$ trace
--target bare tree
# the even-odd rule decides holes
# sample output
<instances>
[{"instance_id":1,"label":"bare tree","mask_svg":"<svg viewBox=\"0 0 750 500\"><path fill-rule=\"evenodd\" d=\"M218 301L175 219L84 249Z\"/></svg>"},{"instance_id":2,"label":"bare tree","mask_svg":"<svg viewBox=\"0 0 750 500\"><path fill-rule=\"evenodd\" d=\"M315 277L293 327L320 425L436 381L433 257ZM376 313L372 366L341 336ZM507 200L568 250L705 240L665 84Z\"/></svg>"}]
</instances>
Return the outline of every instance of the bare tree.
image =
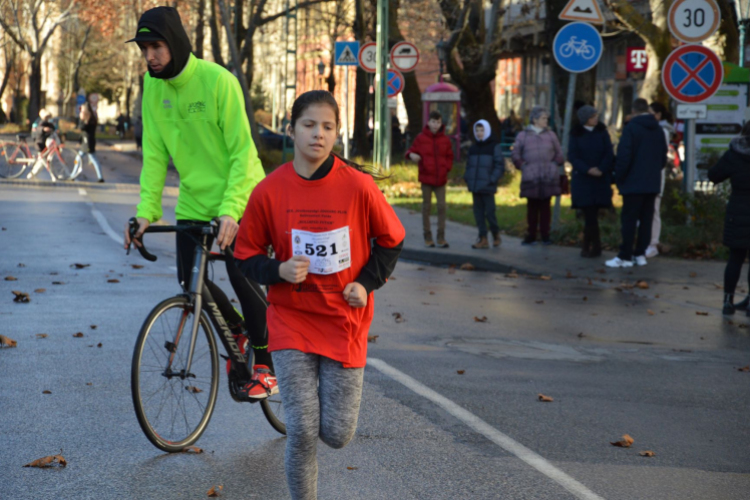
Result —
<instances>
[{"instance_id":1,"label":"bare tree","mask_svg":"<svg viewBox=\"0 0 750 500\"><path fill-rule=\"evenodd\" d=\"M0 16L0 25L14 43L27 53L30 60L28 119L33 120L37 119L41 104L42 64L42 57L48 48L50 40L53 34L63 21L69 17L75 4L75 0L62 0L58 2L51 0L0 0L0 13L9 10L10 17Z\"/></svg>"}]
</instances>

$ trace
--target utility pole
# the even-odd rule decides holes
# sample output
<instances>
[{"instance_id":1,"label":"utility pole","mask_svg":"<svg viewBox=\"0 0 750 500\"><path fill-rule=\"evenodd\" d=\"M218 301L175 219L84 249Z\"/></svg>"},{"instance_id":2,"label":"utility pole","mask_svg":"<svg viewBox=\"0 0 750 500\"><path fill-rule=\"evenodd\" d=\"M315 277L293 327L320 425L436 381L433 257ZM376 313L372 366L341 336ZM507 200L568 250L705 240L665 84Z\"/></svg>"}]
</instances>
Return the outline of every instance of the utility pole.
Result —
<instances>
[{"instance_id":1,"label":"utility pole","mask_svg":"<svg viewBox=\"0 0 750 500\"><path fill-rule=\"evenodd\" d=\"M374 151L373 162L376 167L385 167L386 159L389 154L389 145L387 141L387 119L389 112L387 94L387 79L389 54L388 39L389 35L388 31L389 23L388 15L389 5L389 0L377 0L376 37L377 50L376 55L377 62L374 88L376 105L375 106L374 133Z\"/></svg>"}]
</instances>

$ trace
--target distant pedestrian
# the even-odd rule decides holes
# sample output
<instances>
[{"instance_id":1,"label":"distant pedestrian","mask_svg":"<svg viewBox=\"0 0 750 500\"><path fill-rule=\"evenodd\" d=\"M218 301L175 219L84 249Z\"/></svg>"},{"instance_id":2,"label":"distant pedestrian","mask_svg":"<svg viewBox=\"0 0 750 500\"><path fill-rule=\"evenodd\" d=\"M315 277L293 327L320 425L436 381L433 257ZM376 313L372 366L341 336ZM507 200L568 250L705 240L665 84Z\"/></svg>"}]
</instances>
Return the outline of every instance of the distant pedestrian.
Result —
<instances>
[{"instance_id":1,"label":"distant pedestrian","mask_svg":"<svg viewBox=\"0 0 750 500\"><path fill-rule=\"evenodd\" d=\"M708 176L710 181L717 184L729 179L731 184L731 194L726 209L724 228L723 242L730 250L730 256L725 270L724 281L724 299L723 314L732 316L737 308L746 310L750 317L750 295L737 305L733 303L735 290L740 277L742 266L750 251L750 122L746 122L740 136L731 141L729 149L709 171Z\"/></svg>"},{"instance_id":2,"label":"distant pedestrian","mask_svg":"<svg viewBox=\"0 0 750 500\"><path fill-rule=\"evenodd\" d=\"M126 130L126 121L127 121L125 117L122 113L120 113L116 120L116 130L117 134L120 139L124 139L124 135Z\"/></svg>"},{"instance_id":3,"label":"distant pedestrian","mask_svg":"<svg viewBox=\"0 0 750 500\"><path fill-rule=\"evenodd\" d=\"M492 235L494 248L501 244L500 230L497 222L496 211L495 194L497 190L497 183L504 173L505 167L501 146L493 135L490 125L486 120L478 120L474 126L474 135L477 142L469 148L464 179L467 184L468 190L472 193L474 217L478 228L479 234L477 242L471 246L476 249L489 249L487 223Z\"/></svg>"},{"instance_id":4,"label":"distant pedestrian","mask_svg":"<svg viewBox=\"0 0 750 500\"><path fill-rule=\"evenodd\" d=\"M517 135L512 154L513 163L522 173L520 196L527 198L527 213L528 231L522 245L532 245L536 243L538 228L541 233L542 243L546 245L551 244L550 235L551 212L550 205L551 196L561 195L560 168L564 161L562 150L556 134L548 128L549 111L541 106L534 106L530 113L530 126Z\"/></svg>"},{"instance_id":5,"label":"distant pedestrian","mask_svg":"<svg viewBox=\"0 0 750 500\"><path fill-rule=\"evenodd\" d=\"M597 257L601 255L601 243L598 219L599 208L612 208L612 190L611 186L614 173L614 157L613 146L606 126L599 121L599 114L593 106L584 105L577 112L579 123L572 128L569 145L568 158L573 167L571 187L572 207L583 211L585 220L583 245L581 253L581 257Z\"/></svg>"},{"instance_id":6,"label":"distant pedestrian","mask_svg":"<svg viewBox=\"0 0 750 500\"><path fill-rule=\"evenodd\" d=\"M82 140L97 174L98 182L103 183L104 180L98 160L96 157L96 130L98 123L98 115L97 110L98 94L91 93L87 95L86 102L80 107L79 117L81 124L81 128L84 133Z\"/></svg>"},{"instance_id":7,"label":"distant pedestrian","mask_svg":"<svg viewBox=\"0 0 750 500\"><path fill-rule=\"evenodd\" d=\"M142 148L143 129L143 125L141 116L136 115L133 122L133 132L137 150L140 151Z\"/></svg>"},{"instance_id":8,"label":"distant pedestrian","mask_svg":"<svg viewBox=\"0 0 750 500\"><path fill-rule=\"evenodd\" d=\"M418 163L419 175L418 179L421 184L423 199L422 210L424 239L426 247L436 247L432 235L430 221L432 193L436 196L438 216L437 243L438 248L448 248L449 245L445 239L446 199L446 186L449 173L453 166L453 147L451 141L444 133L445 129L441 114L436 111L432 111L429 116L428 123L416 138L406 153L406 158Z\"/></svg>"},{"instance_id":9,"label":"distant pedestrian","mask_svg":"<svg viewBox=\"0 0 750 500\"><path fill-rule=\"evenodd\" d=\"M660 244L661 222L660 211L662 198L664 193L667 171L667 164L662 171L661 176L661 188L655 199L651 241L649 246L646 250L645 255L648 259L657 256L659 252L658 248ZM649 107L649 111L653 114L663 131L668 150L674 131L672 115L664 105L658 102L652 102Z\"/></svg>"},{"instance_id":10,"label":"distant pedestrian","mask_svg":"<svg viewBox=\"0 0 750 500\"><path fill-rule=\"evenodd\" d=\"M633 102L633 116L625 127L618 145L615 168L616 183L623 200L621 219L622 244L618 256L605 262L608 267L630 267L634 265L645 266L647 262L645 252L651 240L651 234L655 199L661 188L661 173L666 164L667 150L663 132L657 120L648 110L648 103L645 99L639 98ZM638 235L636 243L636 226L638 231Z\"/></svg>"}]
</instances>

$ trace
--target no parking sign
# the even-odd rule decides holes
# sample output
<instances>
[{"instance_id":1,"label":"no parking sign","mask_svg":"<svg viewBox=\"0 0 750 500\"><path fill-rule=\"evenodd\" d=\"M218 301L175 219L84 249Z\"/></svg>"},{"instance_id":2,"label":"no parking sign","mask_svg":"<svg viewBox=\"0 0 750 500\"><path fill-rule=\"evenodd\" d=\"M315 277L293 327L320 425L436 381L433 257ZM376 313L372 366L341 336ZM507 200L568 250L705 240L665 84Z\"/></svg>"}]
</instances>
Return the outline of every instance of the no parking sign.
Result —
<instances>
[{"instance_id":1,"label":"no parking sign","mask_svg":"<svg viewBox=\"0 0 750 500\"><path fill-rule=\"evenodd\" d=\"M720 59L713 51L701 45L684 45L674 50L667 58L664 64L662 74L662 82L669 95L678 101L686 103L696 103L701 102L713 96L719 88L723 79L723 67Z\"/></svg>"}]
</instances>

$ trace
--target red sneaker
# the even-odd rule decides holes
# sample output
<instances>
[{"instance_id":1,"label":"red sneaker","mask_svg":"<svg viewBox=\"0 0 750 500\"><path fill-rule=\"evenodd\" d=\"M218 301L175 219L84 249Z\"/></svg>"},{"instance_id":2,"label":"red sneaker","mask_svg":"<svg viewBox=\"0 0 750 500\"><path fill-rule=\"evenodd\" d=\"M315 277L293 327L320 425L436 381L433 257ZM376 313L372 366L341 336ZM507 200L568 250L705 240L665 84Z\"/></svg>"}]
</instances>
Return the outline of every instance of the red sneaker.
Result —
<instances>
[{"instance_id":1,"label":"red sneaker","mask_svg":"<svg viewBox=\"0 0 750 500\"><path fill-rule=\"evenodd\" d=\"M241 353L244 354L247 352L249 345L249 340L246 335L242 334L233 334L234 339L237 344L239 348ZM227 362L226 369L228 374L231 372L232 366L231 367L232 360L227 358Z\"/></svg>"},{"instance_id":2,"label":"red sneaker","mask_svg":"<svg viewBox=\"0 0 750 500\"><path fill-rule=\"evenodd\" d=\"M238 390L238 396L242 399L262 399L279 393L276 376L272 374L270 369L264 365L254 365L253 370L253 374L250 382Z\"/></svg>"}]
</instances>

